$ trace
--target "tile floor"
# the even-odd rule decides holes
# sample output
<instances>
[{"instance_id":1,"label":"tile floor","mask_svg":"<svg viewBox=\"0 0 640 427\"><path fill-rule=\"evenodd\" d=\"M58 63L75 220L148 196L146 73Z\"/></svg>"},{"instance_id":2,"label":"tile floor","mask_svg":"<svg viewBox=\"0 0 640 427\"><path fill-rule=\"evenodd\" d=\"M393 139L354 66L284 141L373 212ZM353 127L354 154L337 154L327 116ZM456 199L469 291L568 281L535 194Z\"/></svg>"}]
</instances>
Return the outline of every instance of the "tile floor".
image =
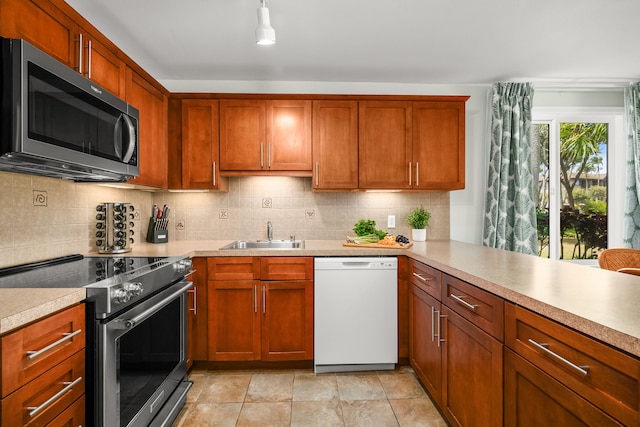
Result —
<instances>
[{"instance_id":1,"label":"tile floor","mask_svg":"<svg viewBox=\"0 0 640 427\"><path fill-rule=\"evenodd\" d=\"M173 427L246 426L343 426L347 427L358 426L422 426L446 427L445 422L419 383L410 367L401 367L393 371L314 374L312 370L270 371L192 371L189 376L194 383L184 408Z\"/></svg>"}]
</instances>

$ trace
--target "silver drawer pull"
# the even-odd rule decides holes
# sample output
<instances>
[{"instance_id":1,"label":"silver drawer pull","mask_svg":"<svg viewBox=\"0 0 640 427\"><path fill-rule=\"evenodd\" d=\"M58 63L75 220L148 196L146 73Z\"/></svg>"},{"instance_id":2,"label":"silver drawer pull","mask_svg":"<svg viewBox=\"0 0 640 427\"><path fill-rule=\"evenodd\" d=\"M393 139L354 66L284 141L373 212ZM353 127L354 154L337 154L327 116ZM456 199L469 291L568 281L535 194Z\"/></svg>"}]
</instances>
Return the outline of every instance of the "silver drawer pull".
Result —
<instances>
[{"instance_id":1,"label":"silver drawer pull","mask_svg":"<svg viewBox=\"0 0 640 427\"><path fill-rule=\"evenodd\" d=\"M455 301L467 308L475 312L478 305L471 304L462 299L461 297L450 293L450 297Z\"/></svg>"},{"instance_id":2,"label":"silver drawer pull","mask_svg":"<svg viewBox=\"0 0 640 427\"><path fill-rule=\"evenodd\" d=\"M64 333L62 338L47 346L39 350L35 351L28 351L26 352L28 360L31 360L37 357L51 349L61 344L82 332L82 329L79 329L71 333Z\"/></svg>"},{"instance_id":3,"label":"silver drawer pull","mask_svg":"<svg viewBox=\"0 0 640 427\"><path fill-rule=\"evenodd\" d=\"M45 409L52 404L57 400L63 395L69 391L77 384L83 379L80 377L75 380L71 382L65 382L61 383L66 386L53 396L46 401L40 405L36 407L27 407L29 417L33 417L40 412Z\"/></svg>"},{"instance_id":4,"label":"silver drawer pull","mask_svg":"<svg viewBox=\"0 0 640 427\"><path fill-rule=\"evenodd\" d=\"M423 276L419 274L414 272L413 275L419 279L424 282L427 282L431 280L430 278L426 278Z\"/></svg>"},{"instance_id":5,"label":"silver drawer pull","mask_svg":"<svg viewBox=\"0 0 640 427\"><path fill-rule=\"evenodd\" d=\"M548 343L538 343L531 339L528 339L529 344L530 343L547 354L555 358L585 376L587 376L589 372L589 366L581 366L577 365L554 352L548 349Z\"/></svg>"}]
</instances>

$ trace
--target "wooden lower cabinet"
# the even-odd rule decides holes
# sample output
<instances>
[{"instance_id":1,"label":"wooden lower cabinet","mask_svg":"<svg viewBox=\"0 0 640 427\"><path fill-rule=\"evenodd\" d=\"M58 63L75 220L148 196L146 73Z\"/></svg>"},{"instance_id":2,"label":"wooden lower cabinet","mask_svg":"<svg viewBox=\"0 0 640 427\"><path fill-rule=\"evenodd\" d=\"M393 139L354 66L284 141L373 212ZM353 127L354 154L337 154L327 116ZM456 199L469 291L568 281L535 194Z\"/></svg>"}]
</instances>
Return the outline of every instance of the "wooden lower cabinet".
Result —
<instances>
[{"instance_id":1,"label":"wooden lower cabinet","mask_svg":"<svg viewBox=\"0 0 640 427\"><path fill-rule=\"evenodd\" d=\"M187 367L190 368L194 360L202 361L207 360L207 350L208 352L207 340L207 258L197 257L192 259L193 264L192 268L195 272L190 277L194 285L188 292L187 333Z\"/></svg>"},{"instance_id":2,"label":"wooden lower cabinet","mask_svg":"<svg viewBox=\"0 0 640 427\"><path fill-rule=\"evenodd\" d=\"M504 426L532 427L547 426L575 427L582 426L623 426L597 408L509 349L505 349L504 384L504 405L505 409Z\"/></svg>"},{"instance_id":3,"label":"wooden lower cabinet","mask_svg":"<svg viewBox=\"0 0 640 427\"><path fill-rule=\"evenodd\" d=\"M209 259L209 279L207 292L208 308L208 361L286 361L313 360L313 291L312 268L312 257L270 257L256 258L232 257ZM287 275L282 268L289 264L295 276L302 280L258 280L270 276ZM247 280L210 280L221 277L230 278L234 277L255 278ZM261 266L264 273L260 277Z\"/></svg>"},{"instance_id":4,"label":"wooden lower cabinet","mask_svg":"<svg viewBox=\"0 0 640 427\"><path fill-rule=\"evenodd\" d=\"M503 359L503 344L443 304L442 309L442 373L442 410L451 424L461 426L502 426L502 411L503 383L502 379Z\"/></svg>"},{"instance_id":5,"label":"wooden lower cabinet","mask_svg":"<svg viewBox=\"0 0 640 427\"><path fill-rule=\"evenodd\" d=\"M428 392L439 406L442 402L442 348L436 333L437 328L436 324L440 309L440 302L412 283L409 304L409 331L410 353L410 364Z\"/></svg>"}]
</instances>

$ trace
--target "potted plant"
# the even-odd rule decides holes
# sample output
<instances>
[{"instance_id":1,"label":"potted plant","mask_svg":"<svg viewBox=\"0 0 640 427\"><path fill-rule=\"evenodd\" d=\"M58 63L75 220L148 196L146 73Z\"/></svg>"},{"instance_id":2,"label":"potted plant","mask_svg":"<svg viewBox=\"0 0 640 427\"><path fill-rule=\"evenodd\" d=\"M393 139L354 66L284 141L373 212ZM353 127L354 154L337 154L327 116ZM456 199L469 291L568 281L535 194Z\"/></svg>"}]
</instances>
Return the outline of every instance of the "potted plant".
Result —
<instances>
[{"instance_id":1,"label":"potted plant","mask_svg":"<svg viewBox=\"0 0 640 427\"><path fill-rule=\"evenodd\" d=\"M411 226L412 230L412 239L415 241L426 241L426 228L429 224L431 213L427 210L421 205L411 211L407 217L407 223Z\"/></svg>"}]
</instances>

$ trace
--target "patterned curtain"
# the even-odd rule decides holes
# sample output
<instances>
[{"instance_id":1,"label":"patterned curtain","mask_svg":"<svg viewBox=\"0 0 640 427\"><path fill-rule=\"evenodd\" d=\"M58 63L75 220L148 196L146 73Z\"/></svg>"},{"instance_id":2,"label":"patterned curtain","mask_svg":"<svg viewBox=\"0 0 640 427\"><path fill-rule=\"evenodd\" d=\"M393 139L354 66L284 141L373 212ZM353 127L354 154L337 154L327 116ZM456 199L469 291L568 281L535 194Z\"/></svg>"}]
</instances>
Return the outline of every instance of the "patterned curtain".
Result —
<instances>
[{"instance_id":1,"label":"patterned curtain","mask_svg":"<svg viewBox=\"0 0 640 427\"><path fill-rule=\"evenodd\" d=\"M627 128L627 165L624 214L623 235L623 246L631 248L640 248L640 83L632 83L625 90L625 109Z\"/></svg>"},{"instance_id":2,"label":"patterned curtain","mask_svg":"<svg viewBox=\"0 0 640 427\"><path fill-rule=\"evenodd\" d=\"M483 244L487 246L529 254L537 255L537 232L534 185L536 185L532 164L531 117L533 86L529 83L498 83L493 85L491 97L491 145L488 174L485 210Z\"/></svg>"}]
</instances>

